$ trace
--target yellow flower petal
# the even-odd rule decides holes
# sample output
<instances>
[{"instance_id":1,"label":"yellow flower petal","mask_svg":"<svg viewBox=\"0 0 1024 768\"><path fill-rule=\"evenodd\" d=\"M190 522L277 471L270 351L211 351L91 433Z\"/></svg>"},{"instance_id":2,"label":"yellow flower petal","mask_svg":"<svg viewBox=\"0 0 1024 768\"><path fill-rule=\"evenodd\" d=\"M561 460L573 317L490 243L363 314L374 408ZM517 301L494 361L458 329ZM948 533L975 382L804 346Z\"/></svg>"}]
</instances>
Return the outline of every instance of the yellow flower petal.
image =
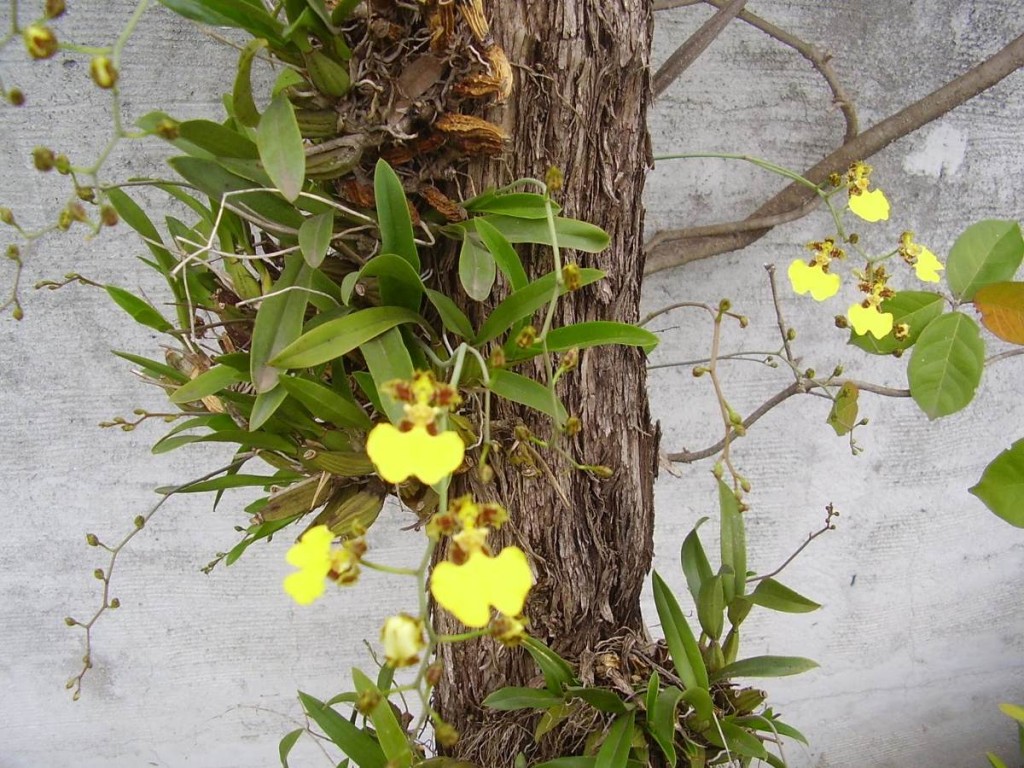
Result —
<instances>
[{"instance_id":1,"label":"yellow flower petal","mask_svg":"<svg viewBox=\"0 0 1024 768\"><path fill-rule=\"evenodd\" d=\"M406 432L402 432L390 424L384 423L376 426L369 434L366 445L367 454L377 467L378 473L387 483L399 483L414 475L425 484L433 485L445 476L453 472L461 465L464 454L464 445L460 437L453 431L443 432L435 436L430 434L425 427L417 426Z\"/></svg>"},{"instance_id":2,"label":"yellow flower petal","mask_svg":"<svg viewBox=\"0 0 1024 768\"><path fill-rule=\"evenodd\" d=\"M286 592L298 603L302 605L309 605L325 592L325 577L326 573L322 574L311 570L301 570L286 577L283 585Z\"/></svg>"},{"instance_id":3,"label":"yellow flower petal","mask_svg":"<svg viewBox=\"0 0 1024 768\"><path fill-rule=\"evenodd\" d=\"M939 270L940 271L945 269L933 252L923 246L921 252L917 257L914 266L918 279L927 282L940 282Z\"/></svg>"},{"instance_id":4,"label":"yellow flower petal","mask_svg":"<svg viewBox=\"0 0 1024 768\"><path fill-rule=\"evenodd\" d=\"M306 531L297 543L290 548L286 556L287 563L297 568L321 570L325 576L330 567L330 550L334 535L326 525L320 525Z\"/></svg>"},{"instance_id":5,"label":"yellow flower petal","mask_svg":"<svg viewBox=\"0 0 1024 768\"><path fill-rule=\"evenodd\" d=\"M879 188L868 192L863 192L849 197L849 207L852 212L865 221L875 222L889 219L890 204L883 192Z\"/></svg>"},{"instance_id":6,"label":"yellow flower petal","mask_svg":"<svg viewBox=\"0 0 1024 768\"><path fill-rule=\"evenodd\" d=\"M495 559L479 551L471 554L464 564L458 565L447 561L440 563L435 567L431 577L431 591L437 602L467 626L477 628L486 626L490 620L492 606L511 617L521 613L528 593L534 581L525 555L518 547L506 547Z\"/></svg>"},{"instance_id":7,"label":"yellow flower petal","mask_svg":"<svg viewBox=\"0 0 1024 768\"><path fill-rule=\"evenodd\" d=\"M875 306L865 308L860 304L853 304L848 311L848 319L855 332L859 335L870 333L877 339L881 339L893 330L894 319L892 313L883 313Z\"/></svg>"},{"instance_id":8,"label":"yellow flower petal","mask_svg":"<svg viewBox=\"0 0 1024 768\"><path fill-rule=\"evenodd\" d=\"M823 301L833 296L838 292L840 285L840 277L835 274L826 274L821 266L817 264L811 266L801 260L795 260L789 265L788 274L793 290L797 293L802 295L810 292L813 298L818 301Z\"/></svg>"}]
</instances>

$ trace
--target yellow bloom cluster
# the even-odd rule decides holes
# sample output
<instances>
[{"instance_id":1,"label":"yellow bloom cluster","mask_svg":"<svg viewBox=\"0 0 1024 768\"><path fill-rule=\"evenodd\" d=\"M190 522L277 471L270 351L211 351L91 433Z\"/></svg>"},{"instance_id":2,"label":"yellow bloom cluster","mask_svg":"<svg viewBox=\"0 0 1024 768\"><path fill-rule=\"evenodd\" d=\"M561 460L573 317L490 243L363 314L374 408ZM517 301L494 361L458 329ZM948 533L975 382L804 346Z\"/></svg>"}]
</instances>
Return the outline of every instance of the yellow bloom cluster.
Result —
<instances>
[{"instance_id":1,"label":"yellow bloom cluster","mask_svg":"<svg viewBox=\"0 0 1024 768\"><path fill-rule=\"evenodd\" d=\"M809 243L806 247L815 254L809 263L795 259L789 266L788 275L794 291L802 295L809 292L816 301L824 301L837 293L840 286L840 276L828 272L833 259L845 259L845 252L836 246L834 239L829 238Z\"/></svg>"},{"instance_id":2,"label":"yellow bloom cluster","mask_svg":"<svg viewBox=\"0 0 1024 768\"><path fill-rule=\"evenodd\" d=\"M507 512L497 504L478 504L468 495L453 501L448 510L435 515L428 526L428 534L433 536L450 535L454 545L451 560L439 563L432 572L430 586L434 599L468 627L479 628L487 626L491 620L491 609L494 608L514 620L503 622L498 636L502 642L515 643L524 632L523 622L516 619L522 612L528 594L533 584L533 576L524 552L516 546L505 547L497 556L492 556L486 545L486 539L492 527L497 528L507 519Z\"/></svg>"},{"instance_id":3,"label":"yellow bloom cluster","mask_svg":"<svg viewBox=\"0 0 1024 768\"><path fill-rule=\"evenodd\" d=\"M300 570L284 578L284 589L298 604L309 605L324 593L327 578L344 585L355 583L359 574L359 559L365 551L365 544L362 539L352 539L339 548L333 547L334 535L326 525L318 525L306 531L295 545L290 548L286 556L287 562Z\"/></svg>"},{"instance_id":4,"label":"yellow bloom cluster","mask_svg":"<svg viewBox=\"0 0 1024 768\"><path fill-rule=\"evenodd\" d=\"M914 242L912 232L907 232L902 233L898 250L900 255L906 263L914 267L917 278L925 282L940 282L939 272L945 269L934 253L926 247Z\"/></svg>"},{"instance_id":5,"label":"yellow bloom cluster","mask_svg":"<svg viewBox=\"0 0 1024 768\"><path fill-rule=\"evenodd\" d=\"M891 297L894 293L888 286L888 275L883 265L873 266L869 264L864 271L857 273L861 280L859 287L867 296L861 303L850 305L847 315L851 326L857 334L862 335L869 333L879 340L893 330L894 318L892 314L881 310L880 306L883 299Z\"/></svg>"},{"instance_id":6,"label":"yellow bloom cluster","mask_svg":"<svg viewBox=\"0 0 1024 768\"><path fill-rule=\"evenodd\" d=\"M464 455L464 443L454 431L438 431L437 416L459 404L459 396L453 387L437 382L431 372L417 372L413 380L390 382L383 390L405 404L405 418L397 427L386 423L378 424L369 434L366 445L367 454L376 466L379 475L388 483L400 483L413 476L428 485L433 485L456 470L461 465Z\"/></svg>"},{"instance_id":7,"label":"yellow bloom cluster","mask_svg":"<svg viewBox=\"0 0 1024 768\"><path fill-rule=\"evenodd\" d=\"M847 188L849 195L849 209L856 215L867 222L875 222L889 219L890 205L884 193L879 189L869 190L869 177L872 170L871 166L859 161L851 164L846 175Z\"/></svg>"}]
</instances>

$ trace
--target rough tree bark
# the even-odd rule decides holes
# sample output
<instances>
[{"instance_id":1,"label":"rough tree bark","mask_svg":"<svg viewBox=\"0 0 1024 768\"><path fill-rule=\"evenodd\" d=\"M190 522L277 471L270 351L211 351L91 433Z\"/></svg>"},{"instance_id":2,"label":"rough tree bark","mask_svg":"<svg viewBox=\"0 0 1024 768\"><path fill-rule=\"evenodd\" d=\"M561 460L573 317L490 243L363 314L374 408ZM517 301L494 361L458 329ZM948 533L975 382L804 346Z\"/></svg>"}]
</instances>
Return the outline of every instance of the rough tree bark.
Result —
<instances>
[{"instance_id":1,"label":"rough tree bark","mask_svg":"<svg viewBox=\"0 0 1024 768\"><path fill-rule=\"evenodd\" d=\"M651 156L645 118L650 95L649 57L653 18L650 0L533 0L487 4L493 31L511 61L517 82L511 100L485 116L504 125L512 139L508 151L499 161L473 169L472 177L479 190L525 176L542 178L552 165L564 171L565 185L558 198L568 215L598 224L611 234L611 245L603 254L579 259L582 264L607 270L607 280L567 296L560 304L556 324L600 319L636 322L643 269L643 184ZM635 349L608 348L584 352L579 371L567 376L559 392L571 413L582 419L583 431L566 446L583 463L608 465L615 475L606 481L572 469L551 452L541 454L551 470L530 478L497 459L495 482L485 487L469 476L454 491L470 490L480 499L498 500L509 508L511 521L492 542L495 549L514 542L526 550L535 567L537 582L527 607L531 632L571 660L624 630L643 633L639 597L652 560L653 486L657 463L657 433L649 418L644 354ZM534 757L549 757L573 745L555 736L535 747L531 730L517 714L485 712L479 702L502 684L526 684L537 671L524 649L504 649L487 640L444 647L445 674L434 703L440 715L463 735L450 753L488 768L511 764L520 749ZM495 413L498 439L511 446L514 425L523 422L545 436L551 428L540 419L506 406ZM523 258L534 275L551 270L551 252L541 248ZM440 631L461 631L461 626L439 611Z\"/></svg>"}]
</instances>

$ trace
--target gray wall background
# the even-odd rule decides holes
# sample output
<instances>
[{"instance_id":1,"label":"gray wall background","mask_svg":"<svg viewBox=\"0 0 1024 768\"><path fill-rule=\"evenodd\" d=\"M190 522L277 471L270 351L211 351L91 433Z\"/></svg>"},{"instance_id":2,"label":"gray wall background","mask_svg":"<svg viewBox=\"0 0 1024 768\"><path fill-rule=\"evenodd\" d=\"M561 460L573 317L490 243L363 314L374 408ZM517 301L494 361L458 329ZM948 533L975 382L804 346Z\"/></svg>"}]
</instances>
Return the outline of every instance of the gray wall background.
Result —
<instances>
[{"instance_id":1,"label":"gray wall background","mask_svg":"<svg viewBox=\"0 0 1024 768\"><path fill-rule=\"evenodd\" d=\"M190 478L224 454L212 449L148 457L158 425L125 434L95 424L136 407L165 408L159 393L135 380L110 348L152 355L157 338L135 328L96 290L75 287L29 296L25 321L0 320L0 509L4 526L0 549L0 767L123 766L222 768L276 764L277 739L302 723L295 689L326 697L347 685L349 667L369 661L360 638L374 642L385 615L415 606L415 596L381 574L368 573L357 588L300 610L281 593L286 541L257 548L235 565L208 578L197 569L235 541L242 499L229 496L216 512L204 501L175 498L124 553L114 585L123 606L97 625L93 669L80 702L72 703L62 684L77 668L83 641L61 618L91 614L99 593L90 571L106 562L83 542L87 530L114 541L155 498L152 488ZM789 744L786 757L795 768L983 765L987 748L1011 757L1015 732L996 704L1024 700L1024 533L999 521L966 492L991 457L1024 434L1019 362L1011 361L987 370L977 402L961 414L931 424L907 402L864 396L861 410L873 422L859 437L865 452L856 459L824 423L828 405L816 399L792 401L765 418L735 450L754 487L748 525L753 567L764 573L779 564L820 523L829 500L842 510L838 531L821 538L785 574L786 583L825 605L819 613L778 618L764 612L749 621L744 653L805 654L823 663L820 670L769 685L775 706L810 737L810 748ZM1021 0L832 2L751 0L750 9L835 52L836 66L867 126L952 78L1020 33ZM656 151L747 151L800 170L839 141L841 122L820 79L798 55L737 22L657 104L650 123ZM963 226L981 218L1020 218L1024 201L1024 75L1019 74L873 159L878 182L894 200L894 219L870 230L889 240L910 228L942 258ZM0 110L0 197L27 225L41 225L64 202L64 184L30 171L30 148L43 142L84 162L105 141L110 119L81 62L65 57L30 66L16 45L0 54L2 75L27 90L29 107ZM131 44L123 65L128 119L160 107L180 117L215 115L235 55L159 8ZM753 320L748 331L729 330L725 350L776 348L764 263L786 264L828 231L821 213L780 229L748 250L680 268L648 280L645 311L676 301L730 299ZM660 163L648 180L648 231L743 216L783 182L748 166L717 161ZM162 295L135 259L143 249L124 226L89 243L76 236L46 238L29 260L24 284L70 271ZM705 446L719 435L708 384L684 367L654 370L650 388L666 451ZM852 376L902 386L905 366L894 360L865 360L830 323L838 308L787 294L783 310L800 332L796 352L820 372L843 361ZM658 485L657 569L681 592L677 547L697 517L714 512L714 484L707 464L663 472ZM709 347L710 325L688 314L672 314L655 322L664 342L651 358L655 364L702 357ZM58 27L80 43L110 41L133 3L80 1ZM784 374L741 362L727 369L727 389L737 409L746 413L786 383ZM403 519L388 511L369 536L377 560L400 563L418 555L417 535L396 531ZM657 16L655 60L660 61L711 13L705 8L680 8ZM118 177L152 172L163 153L156 141L120 147L111 166ZM324 755L306 742L296 748L294 765L327 765Z\"/></svg>"}]
</instances>

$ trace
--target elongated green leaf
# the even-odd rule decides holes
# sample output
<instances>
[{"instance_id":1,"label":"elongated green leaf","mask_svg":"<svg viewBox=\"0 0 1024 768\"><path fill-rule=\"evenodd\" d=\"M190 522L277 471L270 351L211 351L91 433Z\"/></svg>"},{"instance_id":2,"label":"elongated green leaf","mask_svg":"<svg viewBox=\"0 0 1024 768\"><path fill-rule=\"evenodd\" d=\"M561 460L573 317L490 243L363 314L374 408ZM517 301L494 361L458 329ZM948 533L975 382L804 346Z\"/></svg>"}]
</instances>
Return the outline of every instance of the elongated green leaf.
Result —
<instances>
[{"instance_id":1,"label":"elongated green leaf","mask_svg":"<svg viewBox=\"0 0 1024 768\"><path fill-rule=\"evenodd\" d=\"M718 723L722 733L725 737L727 747L732 754L747 757L765 760L768 755L763 743L753 734L727 719Z\"/></svg>"},{"instance_id":2,"label":"elongated green leaf","mask_svg":"<svg viewBox=\"0 0 1024 768\"><path fill-rule=\"evenodd\" d=\"M464 203L465 210L477 213L494 213L521 219L545 219L547 214L547 206L549 202L545 196L537 193L512 193L496 194L492 193L482 195ZM556 214L561 210L558 204L550 201L553 210Z\"/></svg>"},{"instance_id":3,"label":"elongated green leaf","mask_svg":"<svg viewBox=\"0 0 1024 768\"><path fill-rule=\"evenodd\" d=\"M171 330L173 326L149 303L126 290L114 285L106 285L104 288L113 301L130 315L134 320L140 324L160 332Z\"/></svg>"},{"instance_id":4,"label":"elongated green leaf","mask_svg":"<svg viewBox=\"0 0 1024 768\"><path fill-rule=\"evenodd\" d=\"M724 591L726 603L731 603L735 597L741 597L745 594L746 576L746 548L744 523L736 495L722 480L718 480L718 485L721 521L721 562L723 567L731 568L733 572L732 585L724 583Z\"/></svg>"},{"instance_id":5,"label":"elongated green leaf","mask_svg":"<svg viewBox=\"0 0 1024 768\"><path fill-rule=\"evenodd\" d=\"M699 519L685 539L681 547L680 556L682 569L687 581L688 588L694 601L699 599L702 584L713 576L713 571L699 537L698 528L710 518L705 516Z\"/></svg>"},{"instance_id":6,"label":"elongated green leaf","mask_svg":"<svg viewBox=\"0 0 1024 768\"><path fill-rule=\"evenodd\" d=\"M732 721L741 726L752 728L756 730L789 737L806 744L808 743L806 737L799 731L795 728L778 720L758 715L753 715L749 716L737 717Z\"/></svg>"},{"instance_id":7,"label":"elongated green leaf","mask_svg":"<svg viewBox=\"0 0 1024 768\"><path fill-rule=\"evenodd\" d=\"M490 391L499 396L511 401L524 405L549 416L559 423L563 423L568 416L564 407L548 388L534 380L506 370L495 370L490 373Z\"/></svg>"},{"instance_id":8,"label":"elongated green leaf","mask_svg":"<svg viewBox=\"0 0 1024 768\"><path fill-rule=\"evenodd\" d=\"M288 392L283 388L277 387L275 389L257 394L249 419L249 430L255 431L261 428L275 413L283 404L288 396Z\"/></svg>"},{"instance_id":9,"label":"elongated green leaf","mask_svg":"<svg viewBox=\"0 0 1024 768\"><path fill-rule=\"evenodd\" d=\"M258 52L267 46L267 40L258 38L249 41L242 50L239 59L232 94L232 108L235 118L242 124L249 127L254 127L258 124L260 115L253 98L251 82L251 73L253 60Z\"/></svg>"},{"instance_id":10,"label":"elongated green leaf","mask_svg":"<svg viewBox=\"0 0 1024 768\"><path fill-rule=\"evenodd\" d=\"M401 306L418 312L424 287L419 275L406 259L391 253L383 253L369 260L350 282L348 276L342 290L342 301L347 305L351 303L351 297L358 281L367 277L378 277L381 301L385 305Z\"/></svg>"},{"instance_id":11,"label":"elongated green leaf","mask_svg":"<svg viewBox=\"0 0 1024 768\"><path fill-rule=\"evenodd\" d=\"M769 677L779 677L800 674L814 668L819 667L817 663L809 659L797 657L773 656L767 655L740 660L726 666L719 670L714 676L715 680L752 677L764 678Z\"/></svg>"},{"instance_id":12,"label":"elongated green leaf","mask_svg":"<svg viewBox=\"0 0 1024 768\"><path fill-rule=\"evenodd\" d=\"M280 482L280 478L276 476L270 476L239 474L233 474L210 480L194 483L176 492L181 493L202 493L227 489L247 487L258 487L265 488ZM157 493L167 494L172 487L157 488Z\"/></svg>"},{"instance_id":13,"label":"elongated green leaf","mask_svg":"<svg viewBox=\"0 0 1024 768\"><path fill-rule=\"evenodd\" d=\"M985 350L976 322L968 316L955 311L930 322L919 338L908 366L908 376L912 398L931 420L954 413L965 407L973 398L983 372Z\"/></svg>"},{"instance_id":14,"label":"elongated green leaf","mask_svg":"<svg viewBox=\"0 0 1024 768\"><path fill-rule=\"evenodd\" d=\"M156 443L151 450L154 455L166 453L188 444L211 442L224 442L237 443L244 449L260 449L290 453L295 453L295 445L288 439L279 435L262 432L252 432L235 429L229 429L201 435L187 434L167 435Z\"/></svg>"},{"instance_id":15,"label":"elongated green leaf","mask_svg":"<svg viewBox=\"0 0 1024 768\"><path fill-rule=\"evenodd\" d=\"M213 395L234 384L246 380L245 375L232 368L221 365L217 365L180 387L171 394L169 399L172 403L179 404L193 402L208 396Z\"/></svg>"},{"instance_id":16,"label":"elongated green leaf","mask_svg":"<svg viewBox=\"0 0 1024 768\"><path fill-rule=\"evenodd\" d=\"M279 382L291 395L308 408L315 417L328 421L340 427L353 427L359 429L370 429L372 422L362 409L354 403L323 384L299 377L284 376Z\"/></svg>"},{"instance_id":17,"label":"elongated green leaf","mask_svg":"<svg viewBox=\"0 0 1024 768\"><path fill-rule=\"evenodd\" d=\"M414 368L410 354L404 342L400 329L392 328L379 336L361 345L360 349L379 395L384 412L393 423L399 423L404 417L404 405L382 390L384 384L397 379L410 380L414 374Z\"/></svg>"},{"instance_id":18,"label":"elongated green leaf","mask_svg":"<svg viewBox=\"0 0 1024 768\"><path fill-rule=\"evenodd\" d=\"M259 151L259 156L268 175L286 200L293 202L299 197L305 177L305 157L302 138L296 119L293 106L284 93L275 96L261 117L257 129L257 144Z\"/></svg>"},{"instance_id":19,"label":"elongated green leaf","mask_svg":"<svg viewBox=\"0 0 1024 768\"><path fill-rule=\"evenodd\" d=\"M660 675L657 670L653 670L649 679L646 691L644 703L645 709L649 716L656 706L656 699L661 687Z\"/></svg>"},{"instance_id":20,"label":"elongated green leaf","mask_svg":"<svg viewBox=\"0 0 1024 768\"><path fill-rule=\"evenodd\" d=\"M302 255L309 267L316 268L320 266L327 254L333 232L333 224L334 218L331 211L309 217L305 220L299 230L298 239Z\"/></svg>"},{"instance_id":21,"label":"elongated green leaf","mask_svg":"<svg viewBox=\"0 0 1024 768\"><path fill-rule=\"evenodd\" d=\"M163 363L129 353L115 350L113 354L123 359L133 363L139 366L147 373L156 377L164 377L174 382L183 383L189 381L188 376L176 369Z\"/></svg>"},{"instance_id":22,"label":"elongated green leaf","mask_svg":"<svg viewBox=\"0 0 1024 768\"><path fill-rule=\"evenodd\" d=\"M979 482L969 490L995 514L1016 527L1024 528L1024 439L1016 441L1009 449L1003 451L986 467Z\"/></svg>"},{"instance_id":23,"label":"elongated green leaf","mask_svg":"<svg viewBox=\"0 0 1024 768\"><path fill-rule=\"evenodd\" d=\"M916 342L921 333L928 324L941 315L944 307L944 300L942 296L935 293L919 291L900 291L890 298L883 300L880 311L893 314L894 328L905 324L909 330L903 339L896 339L892 331L878 340L870 333L859 335L851 330L850 343L871 354L887 355L895 351L908 349Z\"/></svg>"},{"instance_id":24,"label":"elongated green leaf","mask_svg":"<svg viewBox=\"0 0 1024 768\"><path fill-rule=\"evenodd\" d=\"M946 271L947 282L958 298L964 301L971 300L978 289L988 284L1011 280L1024 258L1024 243L1019 224L1013 221L985 220L969 226L954 243L947 260Z\"/></svg>"},{"instance_id":25,"label":"elongated green leaf","mask_svg":"<svg viewBox=\"0 0 1024 768\"><path fill-rule=\"evenodd\" d=\"M270 360L270 364L279 368L305 368L321 364L342 356L388 330L404 323L425 323L418 314L407 309L396 307L370 307L327 322L304 334Z\"/></svg>"},{"instance_id":26,"label":"elongated green leaf","mask_svg":"<svg viewBox=\"0 0 1024 768\"><path fill-rule=\"evenodd\" d=\"M699 688L692 688L683 692L681 699L692 707L699 720L705 722L710 722L714 715L714 705L710 693L706 690Z\"/></svg>"},{"instance_id":27,"label":"elongated green leaf","mask_svg":"<svg viewBox=\"0 0 1024 768\"><path fill-rule=\"evenodd\" d=\"M374 190L381 240L381 252L396 254L404 259L418 272L420 268L420 261L414 240L414 235L407 200L400 179L390 166L381 158L375 167Z\"/></svg>"},{"instance_id":28,"label":"elongated green leaf","mask_svg":"<svg viewBox=\"0 0 1024 768\"><path fill-rule=\"evenodd\" d=\"M305 733L305 728L299 728L289 733L280 740L279 747L279 757L281 762L282 768L289 768L288 761L288 756L300 737Z\"/></svg>"},{"instance_id":29,"label":"elongated green leaf","mask_svg":"<svg viewBox=\"0 0 1024 768\"><path fill-rule=\"evenodd\" d=\"M757 586L749 596L754 604L776 611L788 613L802 613L811 612L821 607L819 604L803 596L773 579L767 578L760 581Z\"/></svg>"},{"instance_id":30,"label":"elongated green leaf","mask_svg":"<svg viewBox=\"0 0 1024 768\"><path fill-rule=\"evenodd\" d=\"M634 706L628 705L614 692L608 689L577 686L572 686L566 689L566 696L581 699L594 708L607 713L618 714L624 713Z\"/></svg>"},{"instance_id":31,"label":"elongated green leaf","mask_svg":"<svg viewBox=\"0 0 1024 768\"><path fill-rule=\"evenodd\" d=\"M649 713L648 726L651 734L667 759L667 764L672 766L677 765L675 743L675 736L678 719L676 708L684 693L674 686L670 686L658 694L653 711Z\"/></svg>"},{"instance_id":32,"label":"elongated green leaf","mask_svg":"<svg viewBox=\"0 0 1024 768\"><path fill-rule=\"evenodd\" d=\"M450 297L433 289L426 289L426 294L428 299L438 312L446 329L466 340L472 339L475 333L471 324L466 316Z\"/></svg>"},{"instance_id":33,"label":"elongated green leaf","mask_svg":"<svg viewBox=\"0 0 1024 768\"><path fill-rule=\"evenodd\" d=\"M1008 768L1005 762L1000 759L995 753L991 752L987 752L986 756L992 768Z\"/></svg>"},{"instance_id":34,"label":"elongated green leaf","mask_svg":"<svg viewBox=\"0 0 1024 768\"><path fill-rule=\"evenodd\" d=\"M180 137L208 153L214 158L234 158L254 160L259 157L256 145L245 136L221 124L208 120L197 119L181 122L178 127Z\"/></svg>"},{"instance_id":35,"label":"elongated green leaf","mask_svg":"<svg viewBox=\"0 0 1024 768\"><path fill-rule=\"evenodd\" d=\"M505 276L513 292L519 290L528 284L528 278L518 254L501 232L483 218L476 218L473 223L482 241L493 257L497 266Z\"/></svg>"},{"instance_id":36,"label":"elongated green leaf","mask_svg":"<svg viewBox=\"0 0 1024 768\"><path fill-rule=\"evenodd\" d=\"M387 759L377 742L368 733L357 727L337 712L311 696L300 691L298 695L305 711L335 745L360 768L384 768L387 763Z\"/></svg>"},{"instance_id":37,"label":"elongated green leaf","mask_svg":"<svg viewBox=\"0 0 1024 768\"><path fill-rule=\"evenodd\" d=\"M286 259L285 268L271 290L270 294L259 307L253 326L250 360L251 379L257 393L267 393L275 388L281 375L280 370L269 363L276 355L298 339L302 333L304 317L308 301L312 271L300 254L290 254Z\"/></svg>"},{"instance_id":38,"label":"elongated green leaf","mask_svg":"<svg viewBox=\"0 0 1024 768\"><path fill-rule=\"evenodd\" d=\"M547 688L551 693L560 696L565 687L573 685L577 682L573 671L570 665L556 653L541 641L528 635L523 641L523 645L541 670L545 680Z\"/></svg>"},{"instance_id":39,"label":"elongated green leaf","mask_svg":"<svg viewBox=\"0 0 1024 768\"><path fill-rule=\"evenodd\" d=\"M160 0L161 4L188 19L213 26L225 26L245 29L256 37L264 37L277 46L283 45L284 41L280 35L281 27L266 11L262 4L245 0Z\"/></svg>"},{"instance_id":40,"label":"elongated green leaf","mask_svg":"<svg viewBox=\"0 0 1024 768\"><path fill-rule=\"evenodd\" d=\"M587 321L551 330L547 336L547 347L549 351L563 351L574 347L580 349L602 345L617 345L641 347L648 354L659 342L658 337L649 331L631 324L609 321ZM510 360L516 361L534 356L542 353L543 348L539 343L525 349L514 348L508 356Z\"/></svg>"},{"instance_id":41,"label":"elongated green leaf","mask_svg":"<svg viewBox=\"0 0 1024 768\"><path fill-rule=\"evenodd\" d=\"M274 534L304 515L301 513L273 521L269 521L250 526L244 538L227 553L224 561L226 566L230 566L240 558L250 546L258 541L271 538Z\"/></svg>"},{"instance_id":42,"label":"elongated green leaf","mask_svg":"<svg viewBox=\"0 0 1024 768\"><path fill-rule=\"evenodd\" d=\"M629 754L633 739L633 730L635 718L635 712L631 710L628 714L618 716L610 727L596 758L595 768L626 768Z\"/></svg>"},{"instance_id":43,"label":"elongated green leaf","mask_svg":"<svg viewBox=\"0 0 1024 768\"><path fill-rule=\"evenodd\" d=\"M667 585L655 571L653 575L654 598L670 654L675 668L687 689L692 688L708 689L709 684L707 671L700 649L676 599Z\"/></svg>"},{"instance_id":44,"label":"elongated green leaf","mask_svg":"<svg viewBox=\"0 0 1024 768\"><path fill-rule=\"evenodd\" d=\"M563 701L562 697L557 695L546 689L515 687L504 687L490 694L483 702L484 706L503 711L526 709L545 709L557 705Z\"/></svg>"},{"instance_id":45,"label":"elongated green leaf","mask_svg":"<svg viewBox=\"0 0 1024 768\"><path fill-rule=\"evenodd\" d=\"M491 313L481 327L475 343L479 345L491 340L505 332L520 319L528 318L552 299L556 282L556 275L552 272L534 281L525 287L513 293L498 305ZM604 272L585 268L580 270L581 285L588 285L604 277ZM564 287L559 294L564 295Z\"/></svg>"},{"instance_id":46,"label":"elongated green leaf","mask_svg":"<svg viewBox=\"0 0 1024 768\"><path fill-rule=\"evenodd\" d=\"M377 686L361 670L353 668L352 674L355 687L360 694L376 694L377 702L369 714L382 750L390 765L396 768L408 768L414 759L408 739L398 720L390 703Z\"/></svg>"},{"instance_id":47,"label":"elongated green leaf","mask_svg":"<svg viewBox=\"0 0 1024 768\"><path fill-rule=\"evenodd\" d=\"M608 234L595 225L569 218L555 217L555 229L559 247L563 249L572 249L590 253L602 252L608 245L610 241ZM509 243L531 243L552 245L552 241L546 220L540 219L531 220L493 214L480 217L499 230Z\"/></svg>"},{"instance_id":48,"label":"elongated green leaf","mask_svg":"<svg viewBox=\"0 0 1024 768\"><path fill-rule=\"evenodd\" d=\"M460 282L467 295L472 299L479 302L485 301L491 293L496 277L496 264L495 259L489 251L477 244L472 236L467 235L462 242L458 264Z\"/></svg>"},{"instance_id":49,"label":"elongated green leaf","mask_svg":"<svg viewBox=\"0 0 1024 768\"><path fill-rule=\"evenodd\" d=\"M718 574L703 582L696 605L699 622L705 634L717 641L721 636L724 629L725 613L725 600L723 588L723 574Z\"/></svg>"}]
</instances>

